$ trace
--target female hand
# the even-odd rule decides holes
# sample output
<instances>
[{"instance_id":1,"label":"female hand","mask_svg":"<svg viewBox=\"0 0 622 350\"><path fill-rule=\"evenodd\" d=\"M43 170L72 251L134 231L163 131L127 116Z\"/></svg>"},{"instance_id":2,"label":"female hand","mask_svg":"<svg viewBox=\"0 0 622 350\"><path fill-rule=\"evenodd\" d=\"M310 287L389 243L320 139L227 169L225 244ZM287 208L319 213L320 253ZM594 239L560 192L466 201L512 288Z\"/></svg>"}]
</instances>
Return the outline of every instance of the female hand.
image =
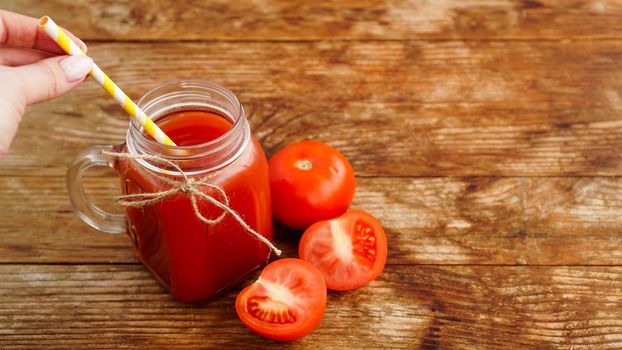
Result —
<instances>
[{"instance_id":1,"label":"female hand","mask_svg":"<svg viewBox=\"0 0 622 350\"><path fill-rule=\"evenodd\" d=\"M38 27L38 20L33 18L5 11L0 10L0 156L6 154L24 114L26 106L55 98L71 90L82 82L92 66L92 59L84 56L65 56L61 48ZM84 43L70 33L68 33L72 40L77 43L86 53L86 47Z\"/></svg>"}]
</instances>

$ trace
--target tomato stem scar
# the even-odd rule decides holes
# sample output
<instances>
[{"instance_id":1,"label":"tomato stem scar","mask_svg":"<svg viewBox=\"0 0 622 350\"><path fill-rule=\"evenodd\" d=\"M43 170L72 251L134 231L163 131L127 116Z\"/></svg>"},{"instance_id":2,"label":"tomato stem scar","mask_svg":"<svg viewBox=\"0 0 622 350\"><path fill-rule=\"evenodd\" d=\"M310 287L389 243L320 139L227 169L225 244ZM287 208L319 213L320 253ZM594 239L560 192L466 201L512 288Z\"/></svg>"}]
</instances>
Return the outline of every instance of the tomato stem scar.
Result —
<instances>
[{"instance_id":1,"label":"tomato stem scar","mask_svg":"<svg viewBox=\"0 0 622 350\"><path fill-rule=\"evenodd\" d=\"M296 160L295 165L296 167L301 170L310 170L313 168L313 164L310 160L306 159Z\"/></svg>"}]
</instances>

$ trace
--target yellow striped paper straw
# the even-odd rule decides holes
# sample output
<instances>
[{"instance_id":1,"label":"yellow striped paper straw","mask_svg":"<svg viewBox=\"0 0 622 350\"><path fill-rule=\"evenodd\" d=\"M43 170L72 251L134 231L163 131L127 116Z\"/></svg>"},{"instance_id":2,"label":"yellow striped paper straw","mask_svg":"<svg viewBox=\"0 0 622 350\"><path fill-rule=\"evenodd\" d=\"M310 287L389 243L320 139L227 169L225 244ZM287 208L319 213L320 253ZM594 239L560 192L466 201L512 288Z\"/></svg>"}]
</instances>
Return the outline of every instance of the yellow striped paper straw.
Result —
<instances>
[{"instance_id":1,"label":"yellow striped paper straw","mask_svg":"<svg viewBox=\"0 0 622 350\"><path fill-rule=\"evenodd\" d=\"M147 133L160 143L167 145L176 146L174 142L125 94L94 62L92 68L89 74L116 100L129 115L137 119ZM68 55L78 55L87 56L50 17L45 16L40 19L39 25Z\"/></svg>"}]
</instances>

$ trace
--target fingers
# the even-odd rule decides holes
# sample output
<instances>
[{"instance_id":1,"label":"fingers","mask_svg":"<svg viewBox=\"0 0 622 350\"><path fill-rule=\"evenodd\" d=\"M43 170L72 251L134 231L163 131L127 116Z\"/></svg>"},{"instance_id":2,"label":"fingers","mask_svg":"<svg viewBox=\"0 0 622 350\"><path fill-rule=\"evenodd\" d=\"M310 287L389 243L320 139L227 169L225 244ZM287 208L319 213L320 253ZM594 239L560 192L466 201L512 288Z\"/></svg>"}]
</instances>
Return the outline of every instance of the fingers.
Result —
<instances>
[{"instance_id":1,"label":"fingers","mask_svg":"<svg viewBox=\"0 0 622 350\"><path fill-rule=\"evenodd\" d=\"M0 45L7 45L16 47L37 49L55 54L66 54L44 31L39 28L37 19L6 11L0 10ZM73 41L77 43L84 52L88 51L86 45L74 35L65 30L65 31Z\"/></svg>"},{"instance_id":2,"label":"fingers","mask_svg":"<svg viewBox=\"0 0 622 350\"><path fill-rule=\"evenodd\" d=\"M5 91L7 92L0 97L0 113L0 158L7 153L14 137L16 133L23 114L24 114L25 106L24 101L18 96L11 91ZM4 76L3 71L0 71L0 77Z\"/></svg>"},{"instance_id":3,"label":"fingers","mask_svg":"<svg viewBox=\"0 0 622 350\"><path fill-rule=\"evenodd\" d=\"M52 57L52 54L42 51L37 50L20 48L8 47L0 47L0 65L7 66L18 66L30 64L34 63L46 58Z\"/></svg>"},{"instance_id":4,"label":"fingers","mask_svg":"<svg viewBox=\"0 0 622 350\"><path fill-rule=\"evenodd\" d=\"M92 67L93 62L91 58L83 56L73 56L49 57L54 54L64 54L63 50L43 31L39 27L37 19L5 11L0 10L0 156L6 153L12 141L27 105L48 100L64 94L82 82ZM85 53L87 49L85 44L71 33L67 32L70 37Z\"/></svg>"},{"instance_id":5,"label":"fingers","mask_svg":"<svg viewBox=\"0 0 622 350\"><path fill-rule=\"evenodd\" d=\"M11 68L15 81L19 82L21 93L24 97L26 104L31 104L49 100L65 93L81 83L91 68L93 63L92 59L86 56L63 56L48 58L35 63L14 68Z\"/></svg>"}]
</instances>

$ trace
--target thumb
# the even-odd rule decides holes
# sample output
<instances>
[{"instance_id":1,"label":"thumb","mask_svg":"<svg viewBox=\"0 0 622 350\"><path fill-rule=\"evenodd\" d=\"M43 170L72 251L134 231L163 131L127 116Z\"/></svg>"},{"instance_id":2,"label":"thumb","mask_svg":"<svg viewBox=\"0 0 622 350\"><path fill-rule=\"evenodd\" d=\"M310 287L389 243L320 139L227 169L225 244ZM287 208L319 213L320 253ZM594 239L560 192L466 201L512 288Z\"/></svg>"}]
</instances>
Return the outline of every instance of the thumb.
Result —
<instances>
[{"instance_id":1,"label":"thumb","mask_svg":"<svg viewBox=\"0 0 622 350\"><path fill-rule=\"evenodd\" d=\"M22 66L13 68L13 73L22 88L22 93L28 105L49 100L64 94L81 83L92 67L93 61L90 57L84 56L58 56L45 59L32 64Z\"/></svg>"}]
</instances>

